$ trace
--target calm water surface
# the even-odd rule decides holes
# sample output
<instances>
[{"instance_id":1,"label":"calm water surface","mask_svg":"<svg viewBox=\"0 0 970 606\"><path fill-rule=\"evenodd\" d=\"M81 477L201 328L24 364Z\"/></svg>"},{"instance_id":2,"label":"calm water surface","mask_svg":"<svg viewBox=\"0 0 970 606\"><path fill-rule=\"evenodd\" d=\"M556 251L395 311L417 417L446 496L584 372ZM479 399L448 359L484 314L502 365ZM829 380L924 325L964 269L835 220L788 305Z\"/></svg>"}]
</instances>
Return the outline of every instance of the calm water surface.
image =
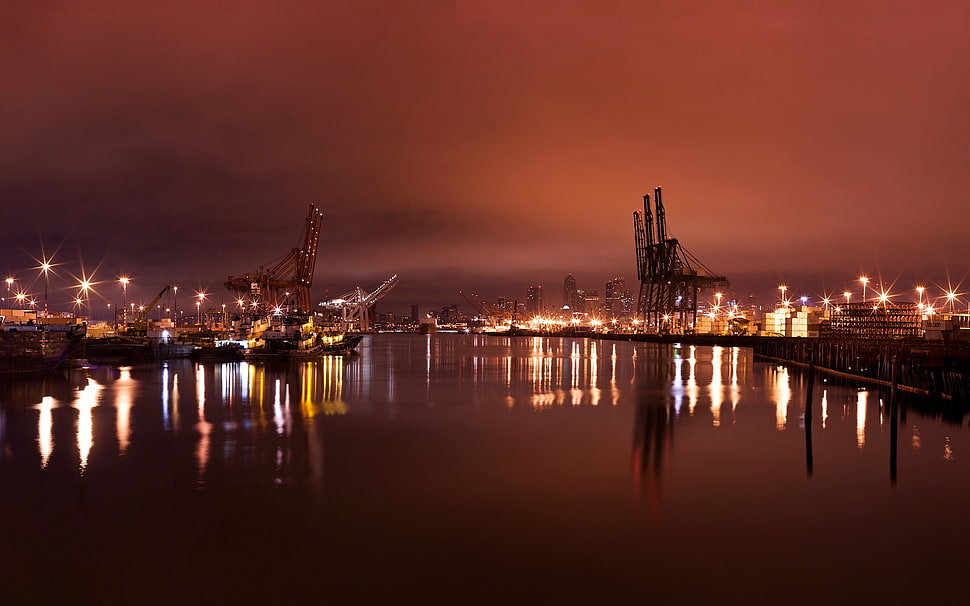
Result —
<instances>
[{"instance_id":1,"label":"calm water surface","mask_svg":"<svg viewBox=\"0 0 970 606\"><path fill-rule=\"evenodd\" d=\"M921 412L911 402L897 423L895 449L887 393L829 384L819 375L814 385L809 433L804 424L808 378L796 371L754 360L750 350L553 338L509 338L439 334L369 336L358 354L288 367L178 362L128 368L93 368L50 379L0 383L0 603L197 604L570 604L727 603L768 604L963 603L970 534L970 441L963 414L950 412L947 420Z\"/></svg>"}]
</instances>

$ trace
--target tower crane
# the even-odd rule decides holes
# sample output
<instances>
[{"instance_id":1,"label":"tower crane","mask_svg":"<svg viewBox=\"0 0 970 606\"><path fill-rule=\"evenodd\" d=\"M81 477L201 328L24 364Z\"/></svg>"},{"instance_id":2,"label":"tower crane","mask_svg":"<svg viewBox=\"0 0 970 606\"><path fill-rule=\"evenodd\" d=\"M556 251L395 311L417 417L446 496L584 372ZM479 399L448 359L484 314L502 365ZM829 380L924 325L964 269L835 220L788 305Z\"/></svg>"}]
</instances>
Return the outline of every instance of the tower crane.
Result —
<instances>
[{"instance_id":1,"label":"tower crane","mask_svg":"<svg viewBox=\"0 0 970 606\"><path fill-rule=\"evenodd\" d=\"M239 276L230 276L225 284L226 288L235 293L239 298L250 300L255 310L263 313L275 308L287 308L291 311L307 314L311 313L309 289L312 284L323 213L310 203L308 216L305 222L299 246L292 249L281 258L271 263Z\"/></svg>"},{"instance_id":2,"label":"tower crane","mask_svg":"<svg viewBox=\"0 0 970 606\"><path fill-rule=\"evenodd\" d=\"M341 312L341 330L348 330L356 328L363 333L373 328L373 314L376 303L392 290L398 283L398 278L396 274L381 284L373 291L369 293L365 291L359 286L353 290L338 297L318 304L331 311Z\"/></svg>"}]
</instances>

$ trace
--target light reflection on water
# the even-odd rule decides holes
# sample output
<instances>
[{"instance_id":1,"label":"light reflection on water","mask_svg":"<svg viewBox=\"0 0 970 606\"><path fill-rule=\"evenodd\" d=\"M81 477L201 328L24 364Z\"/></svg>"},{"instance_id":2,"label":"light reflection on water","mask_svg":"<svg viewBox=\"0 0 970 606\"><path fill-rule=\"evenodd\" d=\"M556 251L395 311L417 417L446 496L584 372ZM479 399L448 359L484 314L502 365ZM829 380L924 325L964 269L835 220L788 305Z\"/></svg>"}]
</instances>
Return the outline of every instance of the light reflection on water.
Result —
<instances>
[{"instance_id":1,"label":"light reflection on water","mask_svg":"<svg viewBox=\"0 0 970 606\"><path fill-rule=\"evenodd\" d=\"M773 403L776 430L790 430L791 406L805 407L795 395L790 368L778 365L759 365L760 378L750 375L755 366L750 351L738 348L679 346L536 337L515 341L492 337L449 337L429 336L407 342L408 348L387 346L396 336L369 348L366 355L328 358L283 369L241 362L210 365L171 361L159 366L160 429L175 433L189 429L195 436L195 454L199 483L203 483L219 418L228 423L225 428L267 424L278 437L292 436L296 419L306 428L315 417L382 411L393 416L396 406L415 399L414 373L407 369L420 359L421 400L430 405L440 405L454 390L477 404L500 403L506 407L527 406L538 411L558 407L597 407L604 401L612 407L636 403L635 388L645 383L665 389L669 395L670 419L707 413L713 428L736 424L738 411L749 401L759 406L764 400ZM139 404L140 382L128 367L122 367L109 380L98 375L85 377L68 401L42 394L31 406L38 411L35 438L40 469L47 467L55 450L55 426L59 407L68 406L77 411L75 430L79 470L86 469L97 438L94 428L94 408L104 403L113 408L117 454L124 455L132 442L131 411ZM850 389L855 401L841 400L844 413L854 413L856 448L866 446L870 391ZM829 388L820 389L820 430L829 429ZM913 425L911 448L922 448L918 425ZM885 424L885 405L881 399L876 409L880 428ZM940 445L943 459L953 460L953 444ZM195 414L185 418L182 402L193 404ZM185 395L179 385L192 384L193 392ZM222 436L231 451L235 437ZM416 344L420 343L420 358L413 355Z\"/></svg>"},{"instance_id":2,"label":"light reflection on water","mask_svg":"<svg viewBox=\"0 0 970 606\"><path fill-rule=\"evenodd\" d=\"M748 588L784 575L801 553L773 540L808 521L802 543L815 540L810 528L838 530L827 537L837 554L862 544L853 532L886 507L937 523L916 485L943 491L954 504L970 501L959 482L935 485L939 476L960 478L966 423L948 425L911 409L899 425L899 483L890 487L887 466L890 414L878 390L834 385L817 376L813 416L805 416L807 376L801 370L755 361L749 349L558 338L510 338L450 335L368 336L359 354L282 367L243 363L203 364L175 360L156 366L78 371L63 381L26 382L5 389L0 410L0 465L9 491L36 496L37 527L46 528L41 513L66 501L136 516L140 507L153 510L146 527L158 524L172 536L147 542L137 561L170 540L174 546L163 564L172 565L225 517L239 516L214 543L247 556L297 549L314 572L332 568L331 585L353 574L409 578L442 568L434 583L450 577L480 588L458 569L477 556L483 571L522 569L503 561L522 552L522 562L552 561L565 570L594 551L600 577L625 568L639 591L641 576L662 567L653 584L675 578L678 592L691 583L682 558L704 552L727 569L731 584L746 574L744 566L730 567L738 532L769 537L769 544L744 543L763 570ZM77 499L48 499L45 486L79 487ZM127 518L107 534L124 536L143 521ZM805 476L806 439L814 439L812 476ZM907 535L921 537L921 526L912 526ZM812 435L797 420L809 419Z\"/></svg>"}]
</instances>

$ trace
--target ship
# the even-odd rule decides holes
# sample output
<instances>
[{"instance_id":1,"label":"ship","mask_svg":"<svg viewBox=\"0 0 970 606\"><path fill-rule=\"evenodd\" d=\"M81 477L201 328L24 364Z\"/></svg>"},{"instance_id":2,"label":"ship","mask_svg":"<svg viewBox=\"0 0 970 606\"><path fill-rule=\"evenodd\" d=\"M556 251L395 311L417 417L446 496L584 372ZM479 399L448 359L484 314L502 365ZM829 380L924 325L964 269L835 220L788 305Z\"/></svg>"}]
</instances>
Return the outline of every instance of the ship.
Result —
<instances>
[{"instance_id":1,"label":"ship","mask_svg":"<svg viewBox=\"0 0 970 606\"><path fill-rule=\"evenodd\" d=\"M0 375L9 374L42 373L68 364L76 357L83 342L86 326L82 324L73 324L62 330L58 327L53 330L44 325L35 323L15 324L7 322L0 315Z\"/></svg>"},{"instance_id":2,"label":"ship","mask_svg":"<svg viewBox=\"0 0 970 606\"><path fill-rule=\"evenodd\" d=\"M275 318L266 326L256 326L256 331L251 333L241 351L243 359L250 361L273 360L308 360L327 355L340 354L353 352L363 339L363 335L340 332L326 331L313 323L310 319L299 316L284 316Z\"/></svg>"},{"instance_id":3,"label":"ship","mask_svg":"<svg viewBox=\"0 0 970 606\"><path fill-rule=\"evenodd\" d=\"M419 334L433 334L437 332L438 327L436 318L421 318L419 322L418 328Z\"/></svg>"}]
</instances>

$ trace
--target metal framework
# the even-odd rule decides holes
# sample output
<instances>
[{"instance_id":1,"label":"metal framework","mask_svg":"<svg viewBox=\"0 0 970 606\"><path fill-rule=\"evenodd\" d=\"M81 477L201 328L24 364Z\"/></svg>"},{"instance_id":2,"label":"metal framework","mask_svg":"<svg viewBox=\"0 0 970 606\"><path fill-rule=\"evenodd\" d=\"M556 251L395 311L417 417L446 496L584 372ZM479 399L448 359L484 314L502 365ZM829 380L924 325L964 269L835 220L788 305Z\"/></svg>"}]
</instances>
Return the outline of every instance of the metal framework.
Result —
<instances>
[{"instance_id":1,"label":"metal framework","mask_svg":"<svg viewBox=\"0 0 970 606\"><path fill-rule=\"evenodd\" d=\"M918 339L922 337L922 310L914 302L890 302L875 304L867 302L843 304L831 313L828 322L822 325L821 336L828 338L859 339L867 340L880 339Z\"/></svg>"},{"instance_id":2,"label":"metal framework","mask_svg":"<svg viewBox=\"0 0 970 606\"><path fill-rule=\"evenodd\" d=\"M725 277L716 275L682 246L677 239L668 237L664 207L662 202L661 187L654 189L654 201L655 213L651 211L649 194L643 195L644 205L643 211L634 211L634 225L638 275L641 283L637 307L637 317L643 324L645 330L666 333L679 333L692 332L695 326L698 294L703 288L727 288L730 284Z\"/></svg>"},{"instance_id":3,"label":"metal framework","mask_svg":"<svg viewBox=\"0 0 970 606\"><path fill-rule=\"evenodd\" d=\"M461 291L458 293L475 309L475 313L480 317L485 319L488 325L494 327L499 326L509 321L512 314L507 310L503 309L500 305L492 304L486 301L480 296L476 294L466 295Z\"/></svg>"},{"instance_id":4,"label":"metal framework","mask_svg":"<svg viewBox=\"0 0 970 606\"><path fill-rule=\"evenodd\" d=\"M278 309L285 309L289 312L311 313L309 290L312 282L323 214L314 204L310 204L299 247L292 249L280 259L256 270L236 277L230 276L225 284L227 289L250 301L254 311L266 313Z\"/></svg>"},{"instance_id":5,"label":"metal framework","mask_svg":"<svg viewBox=\"0 0 970 606\"><path fill-rule=\"evenodd\" d=\"M331 311L339 311L341 315L341 329L347 331L355 328L363 332L370 330L373 326L373 314L376 303L392 290L398 283L398 278L396 274L385 281L376 289L369 293L359 287L332 300L321 302L319 305Z\"/></svg>"}]
</instances>

